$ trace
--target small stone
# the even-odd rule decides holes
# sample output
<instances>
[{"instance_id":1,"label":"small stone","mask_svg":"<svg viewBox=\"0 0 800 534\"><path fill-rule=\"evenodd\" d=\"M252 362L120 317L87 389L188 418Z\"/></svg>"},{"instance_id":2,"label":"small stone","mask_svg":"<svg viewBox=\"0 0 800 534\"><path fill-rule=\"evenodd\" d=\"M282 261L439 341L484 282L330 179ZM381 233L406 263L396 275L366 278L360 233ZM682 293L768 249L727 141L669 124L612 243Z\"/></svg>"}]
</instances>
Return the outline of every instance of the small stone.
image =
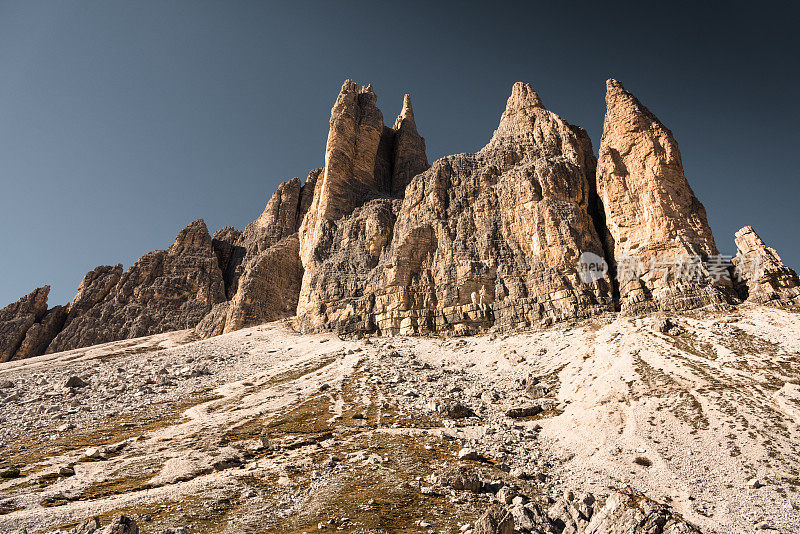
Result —
<instances>
[{"instance_id":1,"label":"small stone","mask_svg":"<svg viewBox=\"0 0 800 534\"><path fill-rule=\"evenodd\" d=\"M75 471L73 467L71 466L63 466L59 468L59 475L64 476L73 476L75 475Z\"/></svg>"},{"instance_id":2,"label":"small stone","mask_svg":"<svg viewBox=\"0 0 800 534\"><path fill-rule=\"evenodd\" d=\"M85 387L89 384L77 376L71 376L66 382L64 387L72 389L75 388L81 388Z\"/></svg>"},{"instance_id":3,"label":"small stone","mask_svg":"<svg viewBox=\"0 0 800 534\"><path fill-rule=\"evenodd\" d=\"M512 504L516 506L519 505L524 505L527 501L527 499L523 496L518 495L512 498Z\"/></svg>"},{"instance_id":4,"label":"small stone","mask_svg":"<svg viewBox=\"0 0 800 534\"><path fill-rule=\"evenodd\" d=\"M515 489L509 486L504 486L497 492L496 496L497 500L502 504L511 504L513 500L517 495L517 493Z\"/></svg>"},{"instance_id":5,"label":"small stone","mask_svg":"<svg viewBox=\"0 0 800 534\"><path fill-rule=\"evenodd\" d=\"M765 485L757 478L753 478L748 481L748 486L752 488L757 489L762 487Z\"/></svg>"},{"instance_id":6,"label":"small stone","mask_svg":"<svg viewBox=\"0 0 800 534\"><path fill-rule=\"evenodd\" d=\"M87 458L96 459L101 459L102 455L100 449L96 447L90 447L84 452L84 456Z\"/></svg>"},{"instance_id":7,"label":"small stone","mask_svg":"<svg viewBox=\"0 0 800 534\"><path fill-rule=\"evenodd\" d=\"M469 417L474 417L475 415L474 411L470 408L459 402L450 403L442 407L446 416L451 419L459 419Z\"/></svg>"},{"instance_id":8,"label":"small stone","mask_svg":"<svg viewBox=\"0 0 800 534\"><path fill-rule=\"evenodd\" d=\"M476 451L467 447L463 447L458 453L458 458L462 460L478 460L478 455Z\"/></svg>"},{"instance_id":9,"label":"small stone","mask_svg":"<svg viewBox=\"0 0 800 534\"><path fill-rule=\"evenodd\" d=\"M510 418L517 418L530 417L535 416L542 412L541 406L537 405L531 405L533 406L521 407L513 408L506 411L506 416Z\"/></svg>"}]
</instances>

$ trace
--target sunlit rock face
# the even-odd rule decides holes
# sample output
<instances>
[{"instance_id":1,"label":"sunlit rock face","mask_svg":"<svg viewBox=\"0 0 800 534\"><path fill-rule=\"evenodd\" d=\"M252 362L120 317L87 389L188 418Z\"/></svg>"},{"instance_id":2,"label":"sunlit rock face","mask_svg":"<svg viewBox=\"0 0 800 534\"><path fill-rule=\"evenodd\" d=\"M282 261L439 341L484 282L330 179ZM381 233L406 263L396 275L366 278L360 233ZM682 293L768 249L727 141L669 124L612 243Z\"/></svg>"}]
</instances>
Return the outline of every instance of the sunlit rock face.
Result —
<instances>
[{"instance_id":1,"label":"sunlit rock face","mask_svg":"<svg viewBox=\"0 0 800 534\"><path fill-rule=\"evenodd\" d=\"M741 299L758 303L789 307L800 305L800 281L796 272L784 264L777 252L772 248L768 247L751 226L746 226L735 233L735 241L737 248L737 255L733 260L735 267L736 288Z\"/></svg>"},{"instance_id":2,"label":"sunlit rock face","mask_svg":"<svg viewBox=\"0 0 800 534\"><path fill-rule=\"evenodd\" d=\"M225 300L223 279L206 225L198 219L182 230L168 249L147 253L123 274L121 265L99 267L86 275L73 302L69 307L65 326L49 345L47 352L55 352L123 339L194 327L216 304Z\"/></svg>"},{"instance_id":3,"label":"sunlit rock face","mask_svg":"<svg viewBox=\"0 0 800 534\"><path fill-rule=\"evenodd\" d=\"M694 194L685 176L678 145L670 131L635 97L616 80L608 80L606 98L607 108L597 166L597 191L604 210L608 259L619 275L619 301L622 311L632 312L688 309L708 305L723 305L733 300L730 278L724 265L719 273L709 272L709 260L719 254L702 204ZM699 258L700 267L691 276L679 275L677 265L681 258ZM630 274L631 267L636 267L638 279Z\"/></svg>"},{"instance_id":4,"label":"sunlit rock face","mask_svg":"<svg viewBox=\"0 0 800 534\"><path fill-rule=\"evenodd\" d=\"M409 181L401 197L385 191L371 200L350 202L359 205L348 214L326 219L315 236L300 234L305 272L298 310L298 326L308 331L331 329L347 333L407 334L437 332L471 333L493 326L514 327L586 316L613 308L611 287L607 276L585 284L576 272L581 252L589 251L603 257L602 245L589 212L593 197L595 161L586 131L569 124L547 109L528 84L515 84L497 129L488 145L477 153L444 157ZM304 225L312 222L310 211Z\"/></svg>"}]
</instances>

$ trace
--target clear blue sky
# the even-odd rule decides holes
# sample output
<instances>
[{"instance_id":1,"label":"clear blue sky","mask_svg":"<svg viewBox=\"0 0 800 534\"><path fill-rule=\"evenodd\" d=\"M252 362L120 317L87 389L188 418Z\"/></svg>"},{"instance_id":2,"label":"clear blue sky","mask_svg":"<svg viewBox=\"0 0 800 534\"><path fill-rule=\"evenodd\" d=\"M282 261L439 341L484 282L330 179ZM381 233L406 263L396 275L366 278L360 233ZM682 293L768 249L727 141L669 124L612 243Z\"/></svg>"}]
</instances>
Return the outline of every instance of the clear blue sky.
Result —
<instances>
[{"instance_id":1,"label":"clear blue sky","mask_svg":"<svg viewBox=\"0 0 800 534\"><path fill-rule=\"evenodd\" d=\"M447 154L475 151L490 138L514 81L531 82L548 108L589 131L597 149L604 115L604 81L611 76L621 80L677 135L690 184L706 206L720 250L733 253L732 233L750 223L794 267L800 266L797 160L799 137L798 11L790 2L716 3L716 7L669 2L646 8L645 3L427 2L55 1L0 1L0 307L46 282L52 286L50 305L69 302L85 272L100 264L130 264L146 251L167 247L185 223L204 217L211 231L228 224L241 228L259 214L278 183L322 165L330 108L344 78L374 85L387 124L400 111L403 93L411 92L418 125L427 142L430 161Z\"/></svg>"}]
</instances>

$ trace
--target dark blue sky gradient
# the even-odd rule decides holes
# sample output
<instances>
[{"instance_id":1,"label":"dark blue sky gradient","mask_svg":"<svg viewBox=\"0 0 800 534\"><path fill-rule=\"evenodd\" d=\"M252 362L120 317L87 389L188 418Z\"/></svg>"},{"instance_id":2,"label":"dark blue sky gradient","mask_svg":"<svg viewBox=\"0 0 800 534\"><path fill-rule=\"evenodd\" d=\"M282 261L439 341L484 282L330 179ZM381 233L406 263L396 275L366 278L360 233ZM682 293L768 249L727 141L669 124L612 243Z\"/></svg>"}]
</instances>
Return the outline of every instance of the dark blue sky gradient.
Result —
<instances>
[{"instance_id":1,"label":"dark blue sky gradient","mask_svg":"<svg viewBox=\"0 0 800 534\"><path fill-rule=\"evenodd\" d=\"M489 139L515 80L531 82L549 109L590 131L596 150L602 130L605 79L615 77L638 96L678 137L689 182L706 206L719 249L733 253L732 233L749 223L794 267L800 266L797 166L800 80L798 73L798 12L790 2L619 4L604 2L357 2L47 1L21 0L0 2L0 307L46 282L52 285L50 305L69 302L85 272L100 264L130 264L147 251L167 247L184 224L203 217L212 232L225 224L242 228L259 214L278 183L322 165L330 108L344 78L373 84L387 124L400 112L403 92L411 92L419 129L427 142L429 159L479 149Z\"/></svg>"}]
</instances>

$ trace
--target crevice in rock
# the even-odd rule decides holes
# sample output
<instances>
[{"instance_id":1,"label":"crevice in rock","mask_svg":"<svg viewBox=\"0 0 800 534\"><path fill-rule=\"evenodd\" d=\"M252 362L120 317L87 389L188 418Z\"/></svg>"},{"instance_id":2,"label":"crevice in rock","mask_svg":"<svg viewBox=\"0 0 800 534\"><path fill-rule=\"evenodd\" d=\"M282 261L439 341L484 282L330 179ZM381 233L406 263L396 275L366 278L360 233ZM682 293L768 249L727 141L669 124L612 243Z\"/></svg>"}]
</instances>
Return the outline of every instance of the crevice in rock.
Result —
<instances>
[{"instance_id":1,"label":"crevice in rock","mask_svg":"<svg viewBox=\"0 0 800 534\"><path fill-rule=\"evenodd\" d=\"M617 279L617 268L614 253L614 240L607 226L604 206L602 201L597 192L596 180L593 175L589 181L588 213L592 221L595 230L600 240L603 250L603 255L608 267L608 274L611 285L614 311L620 311L620 296L619 283Z\"/></svg>"}]
</instances>

